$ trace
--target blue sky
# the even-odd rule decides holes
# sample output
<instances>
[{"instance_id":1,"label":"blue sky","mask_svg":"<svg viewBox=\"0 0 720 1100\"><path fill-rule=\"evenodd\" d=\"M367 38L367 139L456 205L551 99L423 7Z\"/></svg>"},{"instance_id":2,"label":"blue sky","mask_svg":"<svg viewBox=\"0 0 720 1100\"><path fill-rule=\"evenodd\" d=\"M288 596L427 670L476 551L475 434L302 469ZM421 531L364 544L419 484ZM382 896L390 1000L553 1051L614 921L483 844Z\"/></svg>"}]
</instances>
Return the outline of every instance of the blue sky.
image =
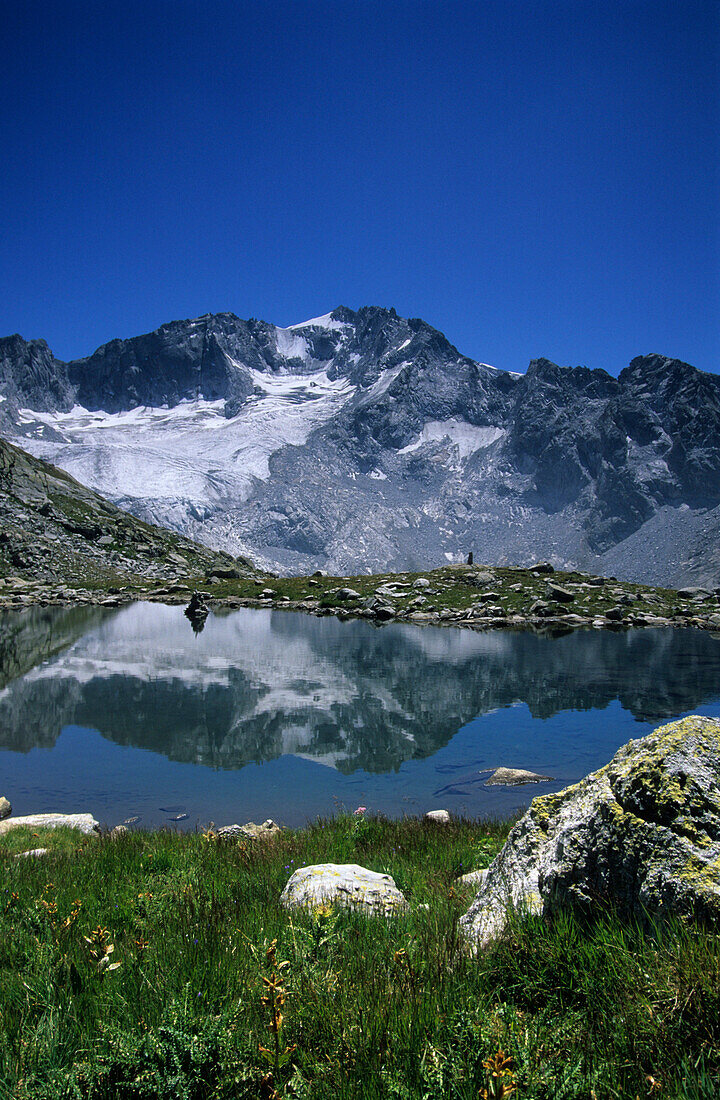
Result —
<instances>
[{"instance_id":1,"label":"blue sky","mask_svg":"<svg viewBox=\"0 0 720 1100\"><path fill-rule=\"evenodd\" d=\"M658 350L707 370L720 371L720 81L720 3L691 0L477 0L471 3L338 0L78 2L22 0L4 9L1 139L0 332L45 337L61 359L84 355L112 337L136 335L171 319L227 310L288 325L343 305L379 304L438 326L462 352L507 369L523 371L533 356L618 371L634 356Z\"/></svg>"}]
</instances>

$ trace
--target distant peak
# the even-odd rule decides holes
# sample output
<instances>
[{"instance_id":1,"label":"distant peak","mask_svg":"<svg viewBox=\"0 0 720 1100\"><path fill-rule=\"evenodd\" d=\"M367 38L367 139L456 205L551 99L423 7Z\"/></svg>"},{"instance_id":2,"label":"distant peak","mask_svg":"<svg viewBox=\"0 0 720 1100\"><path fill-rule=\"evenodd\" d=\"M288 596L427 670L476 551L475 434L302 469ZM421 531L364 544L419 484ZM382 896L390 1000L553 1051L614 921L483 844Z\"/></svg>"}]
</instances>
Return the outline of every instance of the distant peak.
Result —
<instances>
[{"instance_id":1,"label":"distant peak","mask_svg":"<svg viewBox=\"0 0 720 1100\"><path fill-rule=\"evenodd\" d=\"M351 312L346 307L340 306L329 313L298 323L288 326L289 329L295 330L305 328L315 327L329 329L335 329L340 328L349 322L352 318Z\"/></svg>"}]
</instances>

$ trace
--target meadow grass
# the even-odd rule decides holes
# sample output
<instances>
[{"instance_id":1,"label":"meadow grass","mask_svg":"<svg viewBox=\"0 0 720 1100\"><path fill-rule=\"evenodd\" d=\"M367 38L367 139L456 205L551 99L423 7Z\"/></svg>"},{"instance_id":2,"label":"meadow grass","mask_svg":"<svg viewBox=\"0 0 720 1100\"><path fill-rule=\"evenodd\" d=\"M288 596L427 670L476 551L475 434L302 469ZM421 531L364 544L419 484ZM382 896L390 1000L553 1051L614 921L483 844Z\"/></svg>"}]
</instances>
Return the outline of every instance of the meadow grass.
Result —
<instances>
[{"instance_id":1,"label":"meadow grass","mask_svg":"<svg viewBox=\"0 0 720 1100\"><path fill-rule=\"evenodd\" d=\"M509 825L458 820L445 828L413 819L398 821L342 815L262 842L223 842L210 835L136 831L117 840L85 838L74 832L13 830L0 840L0 1092L2 1098L76 1097L91 1098L394 1097L407 1098L552 1097L717 1097L720 1069L720 936L677 923L641 929L603 911L582 927L573 916L515 921L503 942L476 959L468 956L458 935L458 921L475 893L456 882L461 873L488 864L506 837ZM392 874L411 905L407 912L387 920L329 907L288 913L280 906L280 892L294 869L308 863L352 862ZM16 859L18 851L51 846L47 857Z\"/></svg>"}]
</instances>

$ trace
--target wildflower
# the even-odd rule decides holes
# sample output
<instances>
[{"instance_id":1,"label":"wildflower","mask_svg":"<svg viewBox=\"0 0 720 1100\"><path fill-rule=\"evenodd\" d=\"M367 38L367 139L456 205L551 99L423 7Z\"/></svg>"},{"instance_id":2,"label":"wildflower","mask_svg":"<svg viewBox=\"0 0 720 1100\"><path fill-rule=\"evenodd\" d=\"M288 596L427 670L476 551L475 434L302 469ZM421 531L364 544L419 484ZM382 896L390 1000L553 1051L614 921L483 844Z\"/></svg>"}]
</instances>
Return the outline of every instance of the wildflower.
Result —
<instances>
[{"instance_id":1,"label":"wildflower","mask_svg":"<svg viewBox=\"0 0 720 1100\"><path fill-rule=\"evenodd\" d=\"M366 811L367 807L363 806L358 806L353 812L354 816L362 816Z\"/></svg>"}]
</instances>

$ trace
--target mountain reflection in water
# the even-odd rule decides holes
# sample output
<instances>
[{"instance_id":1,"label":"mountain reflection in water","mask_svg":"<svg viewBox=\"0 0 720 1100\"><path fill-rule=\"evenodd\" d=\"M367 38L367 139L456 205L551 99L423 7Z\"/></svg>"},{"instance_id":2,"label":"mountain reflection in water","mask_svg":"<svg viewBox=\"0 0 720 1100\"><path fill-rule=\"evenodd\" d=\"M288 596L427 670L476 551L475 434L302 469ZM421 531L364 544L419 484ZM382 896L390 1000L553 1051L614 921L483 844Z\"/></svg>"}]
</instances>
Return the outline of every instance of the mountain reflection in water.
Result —
<instances>
[{"instance_id":1,"label":"mountain reflection in water","mask_svg":"<svg viewBox=\"0 0 720 1100\"><path fill-rule=\"evenodd\" d=\"M616 701L638 721L658 724L720 696L720 640L701 631L639 630L625 632L583 631L552 639L527 632L487 632L390 624L379 629L367 623L270 610L242 610L209 617L203 632L195 636L181 608L137 603L116 613L97 609L36 609L0 617L0 749L20 753L52 746L66 726L96 730L112 743L151 751L172 760L228 770L271 761L288 754L331 767L342 774L396 772L405 762L433 757L473 718L523 702L534 719L546 719L562 711L599 710ZM524 767L524 760L495 760Z\"/></svg>"}]
</instances>

